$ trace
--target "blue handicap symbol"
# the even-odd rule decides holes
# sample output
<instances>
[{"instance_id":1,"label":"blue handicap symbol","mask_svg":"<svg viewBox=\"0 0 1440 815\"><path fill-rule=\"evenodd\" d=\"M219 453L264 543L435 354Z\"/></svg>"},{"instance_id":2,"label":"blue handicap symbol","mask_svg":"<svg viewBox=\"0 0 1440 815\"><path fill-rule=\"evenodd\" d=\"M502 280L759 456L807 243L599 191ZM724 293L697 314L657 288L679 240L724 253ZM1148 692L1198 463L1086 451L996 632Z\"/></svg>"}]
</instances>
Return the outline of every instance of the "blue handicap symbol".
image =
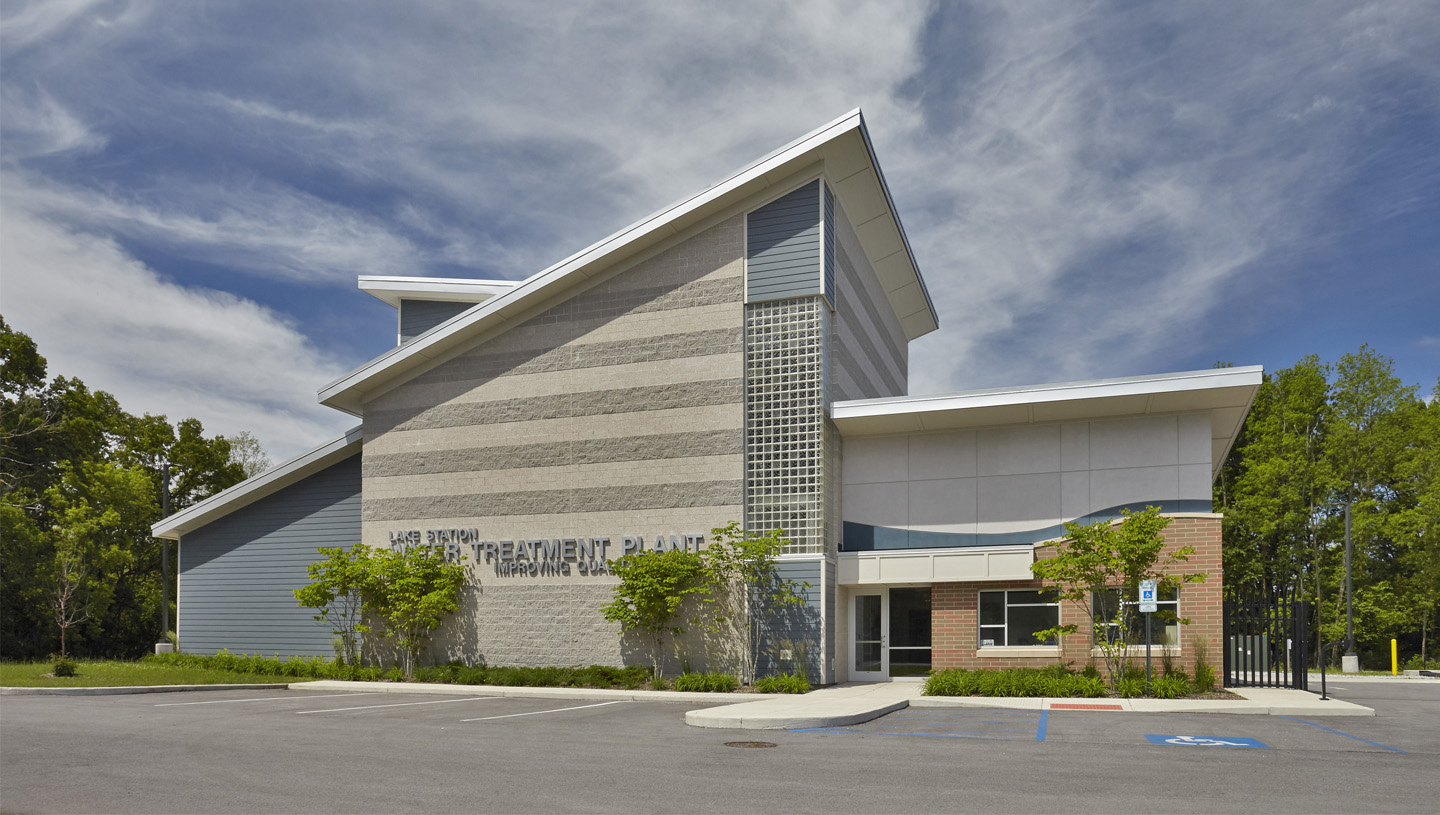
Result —
<instances>
[{"instance_id":1,"label":"blue handicap symbol","mask_svg":"<svg viewBox=\"0 0 1440 815\"><path fill-rule=\"evenodd\" d=\"M1235 747L1269 749L1269 746L1253 738L1241 737L1206 737L1179 735L1145 735L1151 745L1174 746L1207 747Z\"/></svg>"}]
</instances>

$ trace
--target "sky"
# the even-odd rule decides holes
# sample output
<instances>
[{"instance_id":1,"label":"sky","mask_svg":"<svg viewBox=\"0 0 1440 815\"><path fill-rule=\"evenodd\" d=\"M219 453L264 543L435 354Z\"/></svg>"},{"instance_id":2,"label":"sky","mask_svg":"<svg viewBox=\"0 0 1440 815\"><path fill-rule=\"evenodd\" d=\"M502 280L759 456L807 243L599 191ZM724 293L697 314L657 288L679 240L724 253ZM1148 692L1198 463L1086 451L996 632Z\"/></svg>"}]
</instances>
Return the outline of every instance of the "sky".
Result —
<instances>
[{"instance_id":1,"label":"sky","mask_svg":"<svg viewBox=\"0 0 1440 815\"><path fill-rule=\"evenodd\" d=\"M13 329L32 335L56 373L114 393L127 411L199 418L210 433L253 432L277 462L329 440L356 420L317 403L316 389L394 346L394 310L356 288L359 274L523 279L859 106L942 327L910 345L913 395L1256 364L1275 371L1313 353L1329 363L1368 344L1424 395L1440 376L1440 2L819 2L815 0L488 2L0 0L0 312Z\"/></svg>"}]
</instances>

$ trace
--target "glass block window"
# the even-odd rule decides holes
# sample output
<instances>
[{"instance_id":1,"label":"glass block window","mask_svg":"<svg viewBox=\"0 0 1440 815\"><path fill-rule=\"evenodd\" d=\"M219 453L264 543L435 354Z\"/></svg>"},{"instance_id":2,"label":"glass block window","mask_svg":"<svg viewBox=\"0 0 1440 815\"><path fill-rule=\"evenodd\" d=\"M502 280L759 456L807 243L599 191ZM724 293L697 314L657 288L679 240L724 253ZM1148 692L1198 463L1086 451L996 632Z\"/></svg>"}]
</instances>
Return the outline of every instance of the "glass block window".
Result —
<instances>
[{"instance_id":1,"label":"glass block window","mask_svg":"<svg viewBox=\"0 0 1440 815\"><path fill-rule=\"evenodd\" d=\"M751 304L746 307L746 529L759 532L782 527L793 540L784 553L823 553L832 536L827 534L825 510L838 476L834 429L827 427L825 383L825 340L830 312L820 297L808 297Z\"/></svg>"}]
</instances>

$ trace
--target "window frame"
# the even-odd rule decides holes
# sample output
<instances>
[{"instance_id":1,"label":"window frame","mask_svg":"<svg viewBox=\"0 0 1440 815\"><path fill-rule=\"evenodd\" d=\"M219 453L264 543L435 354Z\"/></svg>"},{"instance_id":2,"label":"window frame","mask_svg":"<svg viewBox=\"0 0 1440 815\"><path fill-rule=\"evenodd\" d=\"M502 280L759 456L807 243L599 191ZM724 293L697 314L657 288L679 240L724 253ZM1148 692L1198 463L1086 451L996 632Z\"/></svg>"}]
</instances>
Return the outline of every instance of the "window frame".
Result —
<instances>
[{"instance_id":1,"label":"window frame","mask_svg":"<svg viewBox=\"0 0 1440 815\"><path fill-rule=\"evenodd\" d=\"M1054 622L1051 628L1060 625L1060 616L1061 604L1059 598L1047 599L1042 593L1046 590L1042 589L981 589L977 591L977 648L982 650L989 649L1028 648L1053 650L1059 647L1058 638L1040 642L1017 644L1011 644L1011 608L1054 608ZM999 594L1004 612L1004 622L1000 624L985 623L983 611L984 599L986 594L991 595ZM1011 593L1039 594L1041 602L1027 603L1011 603L1010 598ZM1003 633L1001 640L986 646L986 629L1000 629ZM1024 636L1034 639L1033 632L1025 632Z\"/></svg>"}]
</instances>

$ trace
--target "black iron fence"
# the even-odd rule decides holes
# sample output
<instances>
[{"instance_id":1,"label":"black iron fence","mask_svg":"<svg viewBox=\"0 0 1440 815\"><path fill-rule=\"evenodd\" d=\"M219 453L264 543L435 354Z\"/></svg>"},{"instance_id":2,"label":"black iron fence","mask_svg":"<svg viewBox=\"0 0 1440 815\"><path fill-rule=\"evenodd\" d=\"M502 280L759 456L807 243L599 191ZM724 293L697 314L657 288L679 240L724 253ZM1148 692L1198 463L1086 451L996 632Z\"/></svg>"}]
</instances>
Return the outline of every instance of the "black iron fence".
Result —
<instances>
[{"instance_id":1,"label":"black iron fence","mask_svg":"<svg viewBox=\"0 0 1440 815\"><path fill-rule=\"evenodd\" d=\"M1276 589L1264 586L1234 588L1228 593L1223 607L1225 638L1223 661L1223 684L1227 687L1268 687L1308 690L1308 603L1301 599L1293 589Z\"/></svg>"}]
</instances>

